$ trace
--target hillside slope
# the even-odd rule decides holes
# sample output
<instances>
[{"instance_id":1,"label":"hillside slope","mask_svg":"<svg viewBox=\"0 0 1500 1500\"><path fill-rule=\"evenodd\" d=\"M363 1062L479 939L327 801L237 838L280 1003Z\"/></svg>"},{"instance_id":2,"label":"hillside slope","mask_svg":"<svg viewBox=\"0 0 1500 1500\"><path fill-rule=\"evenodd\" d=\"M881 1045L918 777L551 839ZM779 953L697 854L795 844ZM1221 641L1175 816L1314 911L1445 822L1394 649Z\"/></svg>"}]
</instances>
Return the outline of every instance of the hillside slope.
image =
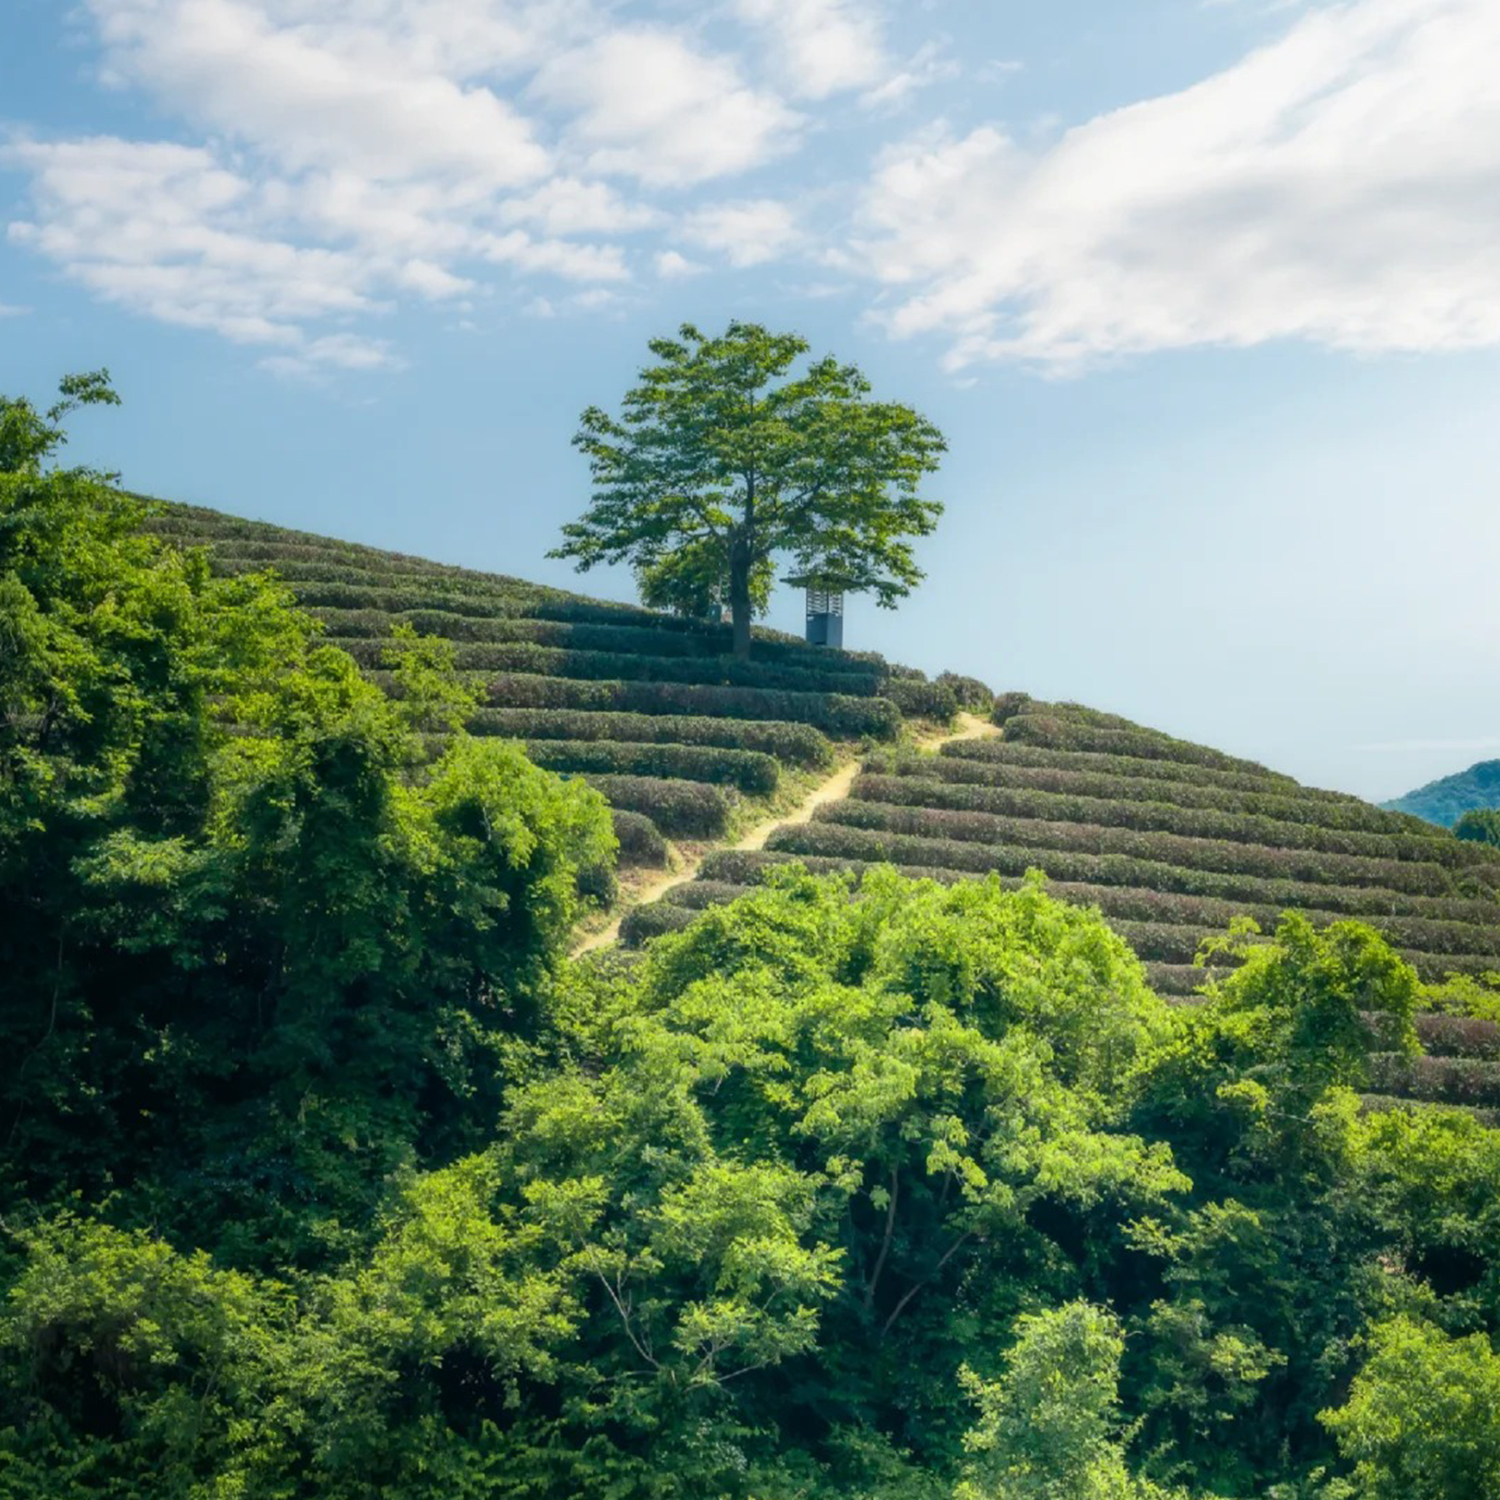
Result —
<instances>
[{"instance_id":1,"label":"hillside slope","mask_svg":"<svg viewBox=\"0 0 1500 1500\"><path fill-rule=\"evenodd\" d=\"M1049 875L1053 895L1097 907L1143 959L1157 991L1189 1001L1209 976L1194 960L1203 942L1246 915L1268 930L1290 909L1321 925L1351 916L1381 929L1427 980L1500 971L1500 850L1466 843L1416 818L1379 809L1349 795L1312 789L1258 765L1074 705L1043 705L1016 696L997 704L1003 737L947 743L935 755L901 749L870 754L847 799L821 807L811 822L774 834L762 852L719 851L704 860L697 880L628 915L622 936L633 944L684 926L704 907L732 899L777 865L798 861L812 869L862 872L881 861L946 883L993 874L1011 885L1035 868ZM1413 1065L1394 1057L1375 1058L1372 1083L1378 1094L1491 1107L1500 1106L1500 1053L1492 1026L1428 1016L1422 1026L1430 1055ZM1234 963L1234 954L1218 953L1211 963Z\"/></svg>"},{"instance_id":2,"label":"hillside slope","mask_svg":"<svg viewBox=\"0 0 1500 1500\"><path fill-rule=\"evenodd\" d=\"M726 628L190 508L172 507L152 525L188 544L205 544L227 572L272 567L376 681L392 684L382 665L397 626L447 637L482 700L471 729L520 739L537 763L590 780L612 804L625 869L687 867L659 900L626 913L620 939L632 946L687 924L700 909L735 898L779 863L859 873L879 862L947 882L993 875L1010 884L1038 868L1061 898L1095 906L1140 955L1158 992L1189 1001L1207 977L1195 959L1204 940L1246 915L1268 929L1289 908L1320 924L1352 916L1380 928L1428 980L1500 971L1500 851L1342 793L1311 789L1265 767L1073 704L1042 704L1015 693L995 701L993 738L958 737L934 750L920 748L909 719L951 721L959 706L952 686L866 653L832 651L761 631L752 662L729 657ZM1422 1026L1430 1057L1375 1059L1374 1087L1384 1095L1500 1107L1500 1045L1493 1026L1429 1016ZM777 825L759 848L730 847L746 829L789 811L857 755L860 764L846 795L820 802L810 818Z\"/></svg>"},{"instance_id":3,"label":"hillside slope","mask_svg":"<svg viewBox=\"0 0 1500 1500\"><path fill-rule=\"evenodd\" d=\"M604 794L614 810L623 867L660 867L672 858L668 840L711 841L801 795L804 781L825 776L857 743L898 740L907 716L949 719L959 706L951 689L872 654L814 648L793 637L759 630L751 662L729 656L729 627L691 621L525 582L183 506L169 506L150 525L186 545L207 545L217 566L229 572L272 568L326 627L328 640L347 650L376 681L393 686L384 666L400 626L452 640L457 665L481 698L471 731L520 739L535 763L583 776Z\"/></svg>"},{"instance_id":4,"label":"hillside slope","mask_svg":"<svg viewBox=\"0 0 1500 1500\"><path fill-rule=\"evenodd\" d=\"M1381 804L1385 809L1407 813L1444 827L1451 827L1465 812L1475 809L1500 807L1500 759L1477 762L1464 771L1433 781L1398 798Z\"/></svg>"}]
</instances>

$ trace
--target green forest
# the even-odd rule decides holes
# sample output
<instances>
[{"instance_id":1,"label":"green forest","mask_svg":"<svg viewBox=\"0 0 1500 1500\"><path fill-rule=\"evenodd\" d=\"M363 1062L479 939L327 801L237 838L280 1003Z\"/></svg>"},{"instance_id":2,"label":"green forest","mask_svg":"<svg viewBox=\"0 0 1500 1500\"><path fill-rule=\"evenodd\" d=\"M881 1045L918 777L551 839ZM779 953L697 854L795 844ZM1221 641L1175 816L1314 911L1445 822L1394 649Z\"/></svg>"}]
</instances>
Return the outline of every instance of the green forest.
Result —
<instances>
[{"instance_id":1,"label":"green forest","mask_svg":"<svg viewBox=\"0 0 1500 1500\"><path fill-rule=\"evenodd\" d=\"M1499 1063L1500 992L1483 970L1494 849L1434 831L1406 836L1388 816L1098 716L997 705L1002 738L943 760L902 741L904 712L949 715L983 685L938 682L838 653L814 686L794 650L637 684L561 656L621 655L620 638L492 632L505 678L620 688L631 706L521 691L497 706L447 635L381 616L352 653L281 567L225 566L107 474L66 463L66 422L114 397L99 374L68 379L56 406L0 401L0 1154L0 1495L55 1500L543 1500L1494 1500L1500 1491L1500 1133L1483 1104ZM722 851L718 886L640 948L572 957L578 924L615 903L630 841L648 849L675 815L694 833L861 735L868 763L858 795L759 862ZM1082 892L1049 881L1025 820L1092 833ZM1471 1108L1388 1098L1390 1072L1440 1061ZM1128 923L1193 930L1193 953L1158 977L1127 940ZM534 590L527 607L567 631L645 629ZM946 851L936 879L893 867L882 838ZM1391 889L1395 933L1336 893ZM325 609L344 621L378 592L356 576ZM963 859L1001 844L1032 853L1035 870ZM1151 796L1149 767L1180 764L1186 791ZM1473 973L1423 961L1461 935ZM1163 993L1196 956L1196 994ZM644 721L603 734L590 715Z\"/></svg>"}]
</instances>

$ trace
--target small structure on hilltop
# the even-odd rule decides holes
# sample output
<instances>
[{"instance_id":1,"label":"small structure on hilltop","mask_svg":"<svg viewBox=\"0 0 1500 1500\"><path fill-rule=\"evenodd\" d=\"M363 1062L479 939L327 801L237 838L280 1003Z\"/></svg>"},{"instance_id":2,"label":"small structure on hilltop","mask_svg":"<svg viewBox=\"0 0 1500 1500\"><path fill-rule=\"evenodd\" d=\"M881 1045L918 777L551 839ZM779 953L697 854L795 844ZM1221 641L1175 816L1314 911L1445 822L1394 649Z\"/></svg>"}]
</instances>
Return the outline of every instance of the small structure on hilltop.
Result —
<instances>
[{"instance_id":1,"label":"small structure on hilltop","mask_svg":"<svg viewBox=\"0 0 1500 1500\"><path fill-rule=\"evenodd\" d=\"M806 588L806 641L813 645L841 648L843 643L843 609L844 595L841 589L824 587L809 582Z\"/></svg>"}]
</instances>

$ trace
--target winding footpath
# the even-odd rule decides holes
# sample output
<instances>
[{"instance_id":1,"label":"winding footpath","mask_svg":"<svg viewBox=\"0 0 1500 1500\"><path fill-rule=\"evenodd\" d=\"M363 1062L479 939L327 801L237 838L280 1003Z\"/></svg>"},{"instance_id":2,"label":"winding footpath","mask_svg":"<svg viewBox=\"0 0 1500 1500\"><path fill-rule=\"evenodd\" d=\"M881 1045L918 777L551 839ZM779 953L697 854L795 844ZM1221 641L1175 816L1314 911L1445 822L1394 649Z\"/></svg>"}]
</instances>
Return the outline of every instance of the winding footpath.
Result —
<instances>
[{"instance_id":1,"label":"winding footpath","mask_svg":"<svg viewBox=\"0 0 1500 1500\"><path fill-rule=\"evenodd\" d=\"M727 848L738 851L761 850L776 830L810 822L818 806L847 797L861 767L861 760L856 756L811 791L798 807L790 813L769 819L757 825ZM933 752L952 742L1000 735L1000 731L987 721L971 713L960 712L955 729L918 741L918 748ZM642 886L628 909L656 901L669 891L696 878L706 853ZM622 911L605 928L582 939L571 951L574 958L616 942L626 911Z\"/></svg>"}]
</instances>

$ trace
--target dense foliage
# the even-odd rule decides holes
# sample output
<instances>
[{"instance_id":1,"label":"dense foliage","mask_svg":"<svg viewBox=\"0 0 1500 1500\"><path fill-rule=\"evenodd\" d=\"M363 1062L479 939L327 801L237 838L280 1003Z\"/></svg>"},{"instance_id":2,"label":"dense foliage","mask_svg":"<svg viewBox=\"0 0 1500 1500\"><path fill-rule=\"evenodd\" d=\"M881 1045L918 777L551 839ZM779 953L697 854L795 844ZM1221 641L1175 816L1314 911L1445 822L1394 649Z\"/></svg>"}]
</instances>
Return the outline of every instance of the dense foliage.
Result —
<instances>
[{"instance_id":1,"label":"dense foliage","mask_svg":"<svg viewBox=\"0 0 1500 1500\"><path fill-rule=\"evenodd\" d=\"M631 971L605 962L555 993L550 1022L565 1042L511 1075L492 1142L447 1165L371 1187L375 1234L352 1237L336 1264L263 1268L242 1247L124 1222L117 1203L61 1208L16 1231L1 1342L7 1494L643 1497L1130 1500L1277 1496L1324 1500L1476 1500L1490 1493L1500 1432L1491 1337L1500 1323L1500 1135L1457 1112L1361 1114L1355 1097L1385 1060L1416 1062L1417 979L1367 928L1286 922L1198 1011L1170 1011L1144 986L1136 959L1096 915L1051 899L1039 884L935 886L872 871L853 898L846 883L793 872L654 946Z\"/></svg>"},{"instance_id":2,"label":"dense foliage","mask_svg":"<svg viewBox=\"0 0 1500 1500\"><path fill-rule=\"evenodd\" d=\"M395 659L404 695L389 701L264 576L215 577L204 558L140 533L142 507L91 470L56 466L64 409L0 403L0 911L0 1021L8 1044L0 1072L0 1206L110 1195L122 1222L148 1223L263 1266L317 1263L369 1229L375 1188L393 1172L470 1147L490 1121L502 1080L543 1036L543 1005L584 887L604 886L615 844L602 798L534 767L513 743L449 735L435 760L423 752L432 730L451 730L469 706L439 650L411 639ZM109 388L100 376L64 390L97 401Z\"/></svg>"},{"instance_id":3,"label":"dense foliage","mask_svg":"<svg viewBox=\"0 0 1500 1500\"><path fill-rule=\"evenodd\" d=\"M1368 925L1286 916L1264 940L1241 923L1210 952L1218 978L1201 1007L1169 1007L1101 912L1056 899L1041 878L914 881L883 865L820 877L759 851L723 851L673 904L640 908L642 927L682 928L636 956L565 962L583 892L606 881L615 838L601 797L530 762L517 743L462 731L475 706L446 641L392 636L385 695L263 574L215 575L205 557L141 532L142 507L94 472L57 464L68 407L111 399L98 375L71 380L52 412L0 401L0 1006L9 1045L0 1074L0 1495L9 1500L555 1500L1491 1500L1500 1484L1500 1145L1500 996L1474 979L1430 986ZM649 847L673 797L726 810L725 793L702 781L607 776L618 835ZM1194 929L1224 913L1168 893L1142 927ZM802 830L840 838L873 832L826 821ZM1413 1109L1392 1093L1468 1106Z\"/></svg>"}]
</instances>

